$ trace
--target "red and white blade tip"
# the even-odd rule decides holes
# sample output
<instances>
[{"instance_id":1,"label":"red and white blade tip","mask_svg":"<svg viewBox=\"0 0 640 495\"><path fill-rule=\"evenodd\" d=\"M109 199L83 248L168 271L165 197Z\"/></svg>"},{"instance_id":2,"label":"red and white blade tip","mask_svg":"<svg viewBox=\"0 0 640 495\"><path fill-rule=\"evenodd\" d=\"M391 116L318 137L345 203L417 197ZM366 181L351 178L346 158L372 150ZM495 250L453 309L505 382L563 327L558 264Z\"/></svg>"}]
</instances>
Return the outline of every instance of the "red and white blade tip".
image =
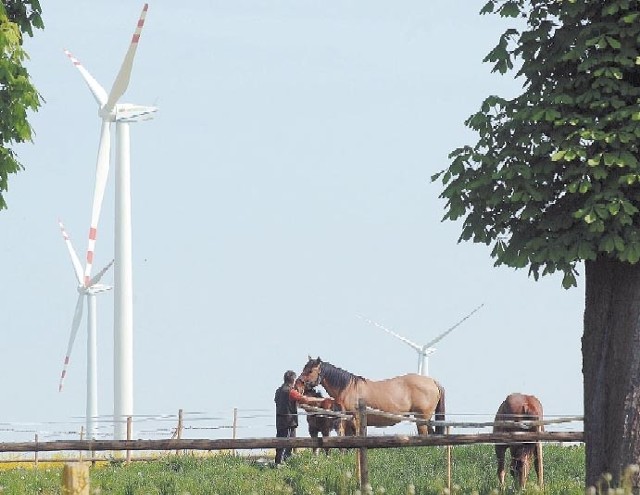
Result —
<instances>
[{"instance_id":1,"label":"red and white blade tip","mask_svg":"<svg viewBox=\"0 0 640 495\"><path fill-rule=\"evenodd\" d=\"M63 369L61 373L61 375L59 385L59 392L61 392L63 388L63 383L67 372L67 368L70 360L70 356L66 356L65 359Z\"/></svg>"}]
</instances>

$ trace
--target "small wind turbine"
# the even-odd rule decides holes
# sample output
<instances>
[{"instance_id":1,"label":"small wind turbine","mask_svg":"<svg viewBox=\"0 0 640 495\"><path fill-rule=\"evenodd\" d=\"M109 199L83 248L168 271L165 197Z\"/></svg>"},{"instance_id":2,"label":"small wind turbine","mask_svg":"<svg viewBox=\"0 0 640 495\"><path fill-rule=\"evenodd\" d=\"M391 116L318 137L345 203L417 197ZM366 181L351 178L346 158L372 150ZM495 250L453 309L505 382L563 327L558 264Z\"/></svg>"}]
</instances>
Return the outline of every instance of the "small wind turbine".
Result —
<instances>
[{"instance_id":1,"label":"small wind turbine","mask_svg":"<svg viewBox=\"0 0 640 495\"><path fill-rule=\"evenodd\" d=\"M98 415L97 384L97 312L96 295L111 289L112 287L98 283L102 277L114 262L113 260L86 284L83 275L83 271L79 259L68 235L61 221L58 222L70 256L78 284L77 288L78 296L71 328L71 332L59 385L59 391L62 391L64 379L66 375L74 343L83 313L84 298L87 298L87 332L86 407L86 431L88 439L94 439L96 435L96 419Z\"/></svg>"},{"instance_id":2,"label":"small wind turbine","mask_svg":"<svg viewBox=\"0 0 640 495\"><path fill-rule=\"evenodd\" d=\"M428 376L428 356L437 350L433 346L441 340L466 320L485 305L481 304L470 313L454 325L430 341L423 345L419 345L376 322L364 317L361 315L357 315L358 317L371 324L381 329L402 341L418 352L418 369L417 373L423 375Z\"/></svg>"},{"instance_id":3,"label":"small wind turbine","mask_svg":"<svg viewBox=\"0 0 640 495\"><path fill-rule=\"evenodd\" d=\"M130 142L129 123L151 119L158 108L117 102L127 89L140 36L149 4L144 4L138 23L123 61L109 94L101 86L70 52L64 51L83 77L99 106L98 114L102 122L96 169L96 177L86 265L84 276L86 281L90 278L99 218L107 180L110 160L110 127L112 122L116 123L115 193L115 236L114 313L114 436L117 440L126 438L126 418L133 415L133 314L131 204L130 169Z\"/></svg>"}]
</instances>

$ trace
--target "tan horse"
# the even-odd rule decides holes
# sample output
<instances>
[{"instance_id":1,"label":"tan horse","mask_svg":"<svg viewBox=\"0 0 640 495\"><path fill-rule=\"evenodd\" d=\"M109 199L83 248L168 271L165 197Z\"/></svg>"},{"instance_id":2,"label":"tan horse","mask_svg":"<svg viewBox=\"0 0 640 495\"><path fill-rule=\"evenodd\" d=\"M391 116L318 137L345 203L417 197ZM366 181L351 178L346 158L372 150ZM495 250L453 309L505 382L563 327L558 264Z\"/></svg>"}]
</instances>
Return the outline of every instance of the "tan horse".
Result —
<instances>
[{"instance_id":1,"label":"tan horse","mask_svg":"<svg viewBox=\"0 0 640 495\"><path fill-rule=\"evenodd\" d=\"M379 381L369 380L351 373L322 360L309 358L298 378L308 387L321 384L343 411L354 413L357 409L358 399L363 399L368 407L396 415L413 415L415 419L430 420L434 413L437 421L444 421L445 405L444 388L432 378L416 374L409 374ZM369 426L381 427L390 426L402 420L374 414L367 414L367 422ZM426 434L433 431L425 424L417 424L419 434ZM435 427L435 433L444 434L444 425Z\"/></svg>"},{"instance_id":2,"label":"tan horse","mask_svg":"<svg viewBox=\"0 0 640 495\"><path fill-rule=\"evenodd\" d=\"M542 448L540 441L535 443L505 444L496 444L495 449L498 462L497 475L502 489L505 485L505 458L506 450L509 449L511 458L510 471L520 488L524 490L530 467L531 458L533 457L539 486L543 487L543 471ZM514 393L507 396L500 406L495 417L495 422L514 421L541 421L543 417L543 409L541 403L535 396ZM541 426L528 428L522 425L494 425L493 432L536 431L543 431L545 427Z\"/></svg>"}]
</instances>

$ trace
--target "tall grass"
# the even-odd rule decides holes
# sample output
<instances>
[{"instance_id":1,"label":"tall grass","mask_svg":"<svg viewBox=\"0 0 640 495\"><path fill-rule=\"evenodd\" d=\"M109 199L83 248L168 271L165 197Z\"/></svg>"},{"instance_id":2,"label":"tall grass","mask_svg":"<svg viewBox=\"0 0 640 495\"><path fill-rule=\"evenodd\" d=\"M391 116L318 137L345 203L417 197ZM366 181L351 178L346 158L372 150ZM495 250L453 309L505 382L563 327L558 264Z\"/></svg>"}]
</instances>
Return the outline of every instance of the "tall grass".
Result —
<instances>
[{"instance_id":1,"label":"tall grass","mask_svg":"<svg viewBox=\"0 0 640 495\"><path fill-rule=\"evenodd\" d=\"M267 495L277 494L306 495L357 495L359 491L355 462L355 450L343 453L333 450L329 456L322 454L315 456L308 450L300 450L279 469L273 467L272 459L256 459L225 454L204 457L192 455L162 457L155 461L141 461L128 464L112 463L91 468L91 495L224 495L228 494ZM446 449L442 447L429 448L377 449L369 451L368 462L370 487L361 494L438 495L447 493ZM496 464L493 446L487 445L453 447L452 454L453 494L497 494ZM584 494L584 447L568 447L544 445L545 485L544 493L550 495ZM41 469L22 467L0 471L0 495L19 494L61 495L61 466ZM525 493L539 493L532 472ZM516 493L511 485L506 493Z\"/></svg>"}]
</instances>

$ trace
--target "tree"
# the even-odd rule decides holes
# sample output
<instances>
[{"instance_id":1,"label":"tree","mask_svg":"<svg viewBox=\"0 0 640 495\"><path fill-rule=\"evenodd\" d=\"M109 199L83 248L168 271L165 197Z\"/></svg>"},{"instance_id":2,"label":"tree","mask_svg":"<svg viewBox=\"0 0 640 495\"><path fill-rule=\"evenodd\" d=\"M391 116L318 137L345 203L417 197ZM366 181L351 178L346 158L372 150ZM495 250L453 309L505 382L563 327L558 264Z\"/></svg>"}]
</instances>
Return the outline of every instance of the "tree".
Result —
<instances>
[{"instance_id":1,"label":"tree","mask_svg":"<svg viewBox=\"0 0 640 495\"><path fill-rule=\"evenodd\" d=\"M14 144L32 141L33 131L27 119L28 110L37 111L41 104L42 98L31 82L23 62L29 58L23 47L23 34L33 35L33 28L43 28L39 0L4 0L0 5L0 49L2 53L0 60L0 210L7 207L3 194L8 190L8 176L24 168L13 149Z\"/></svg>"},{"instance_id":2,"label":"tree","mask_svg":"<svg viewBox=\"0 0 640 495\"><path fill-rule=\"evenodd\" d=\"M449 155L449 167L432 177L445 185L440 197L447 200L444 218L453 221L463 217L461 239L489 245L496 264L525 269L535 278L560 271L565 289L576 285L578 263L585 261L585 292L584 332L582 341L587 484L594 485L605 471L618 481L625 467L640 460L640 252L640 0L489 0L481 11L519 20L519 27L506 30L484 61L493 63L493 72L512 73L523 82L523 92L512 100L490 95L464 124L479 135L477 144L458 148Z\"/></svg>"}]
</instances>

